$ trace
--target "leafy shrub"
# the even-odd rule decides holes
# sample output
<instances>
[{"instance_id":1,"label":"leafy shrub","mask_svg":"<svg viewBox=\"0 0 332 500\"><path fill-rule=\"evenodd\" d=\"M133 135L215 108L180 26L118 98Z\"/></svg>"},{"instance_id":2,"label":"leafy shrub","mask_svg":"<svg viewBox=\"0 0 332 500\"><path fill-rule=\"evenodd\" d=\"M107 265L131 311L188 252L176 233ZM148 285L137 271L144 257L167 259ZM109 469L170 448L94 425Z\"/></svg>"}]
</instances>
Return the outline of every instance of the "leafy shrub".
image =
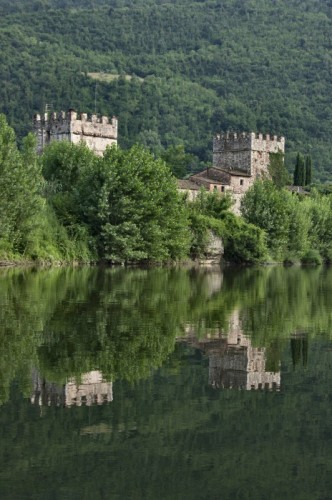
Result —
<instances>
[{"instance_id":1,"label":"leafy shrub","mask_svg":"<svg viewBox=\"0 0 332 500\"><path fill-rule=\"evenodd\" d=\"M301 258L302 264L309 265L321 265L322 263L322 258L319 253L318 250L314 249L311 249L306 252L306 254Z\"/></svg>"},{"instance_id":2,"label":"leafy shrub","mask_svg":"<svg viewBox=\"0 0 332 500\"><path fill-rule=\"evenodd\" d=\"M218 236L222 238L224 246L224 255L225 259L232 262L251 263L263 261L267 257L266 237L264 231L252 224L247 223L241 218L236 216L228 210L231 204L231 199L227 196L223 196L217 193L211 193L201 192L195 201L189 205L191 226L191 230L193 237L191 251L193 257L203 255L208 241L208 234L211 229Z\"/></svg>"}]
</instances>

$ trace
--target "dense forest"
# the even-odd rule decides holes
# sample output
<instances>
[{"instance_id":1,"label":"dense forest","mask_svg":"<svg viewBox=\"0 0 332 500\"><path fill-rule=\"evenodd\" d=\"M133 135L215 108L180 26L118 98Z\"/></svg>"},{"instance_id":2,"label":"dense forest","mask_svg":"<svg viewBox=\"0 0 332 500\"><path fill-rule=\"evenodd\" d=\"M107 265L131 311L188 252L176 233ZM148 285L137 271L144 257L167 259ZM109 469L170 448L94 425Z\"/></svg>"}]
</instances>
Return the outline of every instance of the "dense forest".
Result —
<instances>
[{"instance_id":1,"label":"dense forest","mask_svg":"<svg viewBox=\"0 0 332 500\"><path fill-rule=\"evenodd\" d=\"M132 0L18 0L10 2L0 1L0 112L4 113L20 139L30 130L33 113L43 111L46 105L57 111L71 107L81 111L119 116L121 147L128 148L138 141L159 154L165 148L184 144L186 151L193 155L193 169L211 160L211 137L219 130L253 130L286 136L286 164L290 171L294 166L297 152L312 155L315 181L332 181L332 155L330 143L332 128L330 97L332 93L331 64L332 2L328 0L211 0L203 2L182 0L172 2Z\"/></svg>"}]
</instances>

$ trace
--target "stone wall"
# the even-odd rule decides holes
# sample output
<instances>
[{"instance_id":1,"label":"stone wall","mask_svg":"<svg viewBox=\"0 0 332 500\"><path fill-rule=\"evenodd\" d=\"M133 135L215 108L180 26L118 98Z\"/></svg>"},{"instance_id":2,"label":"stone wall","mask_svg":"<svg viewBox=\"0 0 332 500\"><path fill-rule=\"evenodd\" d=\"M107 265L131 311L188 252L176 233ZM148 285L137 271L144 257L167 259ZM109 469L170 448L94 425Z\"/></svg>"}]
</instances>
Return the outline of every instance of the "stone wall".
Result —
<instances>
[{"instance_id":1,"label":"stone wall","mask_svg":"<svg viewBox=\"0 0 332 500\"><path fill-rule=\"evenodd\" d=\"M254 135L252 139L251 162L251 173L255 179L263 178L268 175L268 166L270 162L270 153L285 152L285 137L280 137L260 134Z\"/></svg>"},{"instance_id":2,"label":"stone wall","mask_svg":"<svg viewBox=\"0 0 332 500\"><path fill-rule=\"evenodd\" d=\"M254 182L255 178L246 176L240 177L242 176L231 176L230 189L234 203L232 210L236 215L240 215L240 211L241 203L243 197L247 191Z\"/></svg>"},{"instance_id":3,"label":"stone wall","mask_svg":"<svg viewBox=\"0 0 332 500\"><path fill-rule=\"evenodd\" d=\"M241 133L241 134L226 132L228 133L222 133L215 136L213 142L213 166L219 168L229 171L243 171L250 175L252 137L253 133Z\"/></svg>"}]
</instances>

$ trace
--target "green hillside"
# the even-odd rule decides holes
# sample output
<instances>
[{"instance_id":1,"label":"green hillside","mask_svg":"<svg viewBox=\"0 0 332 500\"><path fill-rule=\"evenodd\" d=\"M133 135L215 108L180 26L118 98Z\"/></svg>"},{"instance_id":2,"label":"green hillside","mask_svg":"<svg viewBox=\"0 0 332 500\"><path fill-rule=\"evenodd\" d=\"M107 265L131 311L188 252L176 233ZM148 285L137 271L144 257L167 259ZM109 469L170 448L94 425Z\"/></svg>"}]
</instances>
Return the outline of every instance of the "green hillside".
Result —
<instances>
[{"instance_id":1,"label":"green hillside","mask_svg":"<svg viewBox=\"0 0 332 500\"><path fill-rule=\"evenodd\" d=\"M80 111L105 113L119 116L121 145L127 147L138 141L151 146L154 150L184 142L187 150L203 161L211 159L212 137L216 131L229 129L250 130L286 135L287 165L292 169L296 152L310 153L313 158L316 177L323 181L332 180L332 108L331 104L332 86L332 0L224 0L197 2L178 0L174 2L132 0L72 0L0 1L0 112L4 112L20 137L30 129L32 115L50 103L55 110L73 107Z\"/></svg>"}]
</instances>

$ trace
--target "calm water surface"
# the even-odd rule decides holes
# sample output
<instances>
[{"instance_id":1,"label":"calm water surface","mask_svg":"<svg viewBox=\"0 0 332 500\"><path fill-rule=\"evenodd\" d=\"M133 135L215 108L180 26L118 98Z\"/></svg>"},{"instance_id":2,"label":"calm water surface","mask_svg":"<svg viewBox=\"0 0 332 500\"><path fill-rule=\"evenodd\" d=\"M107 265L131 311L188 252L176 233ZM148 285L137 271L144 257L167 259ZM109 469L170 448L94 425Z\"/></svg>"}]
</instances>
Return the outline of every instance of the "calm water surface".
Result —
<instances>
[{"instance_id":1,"label":"calm water surface","mask_svg":"<svg viewBox=\"0 0 332 500\"><path fill-rule=\"evenodd\" d=\"M161 269L148 270L102 269L2 270L0 276L0 499L278 499L332 499L332 269L273 268L217 271Z\"/></svg>"}]
</instances>

